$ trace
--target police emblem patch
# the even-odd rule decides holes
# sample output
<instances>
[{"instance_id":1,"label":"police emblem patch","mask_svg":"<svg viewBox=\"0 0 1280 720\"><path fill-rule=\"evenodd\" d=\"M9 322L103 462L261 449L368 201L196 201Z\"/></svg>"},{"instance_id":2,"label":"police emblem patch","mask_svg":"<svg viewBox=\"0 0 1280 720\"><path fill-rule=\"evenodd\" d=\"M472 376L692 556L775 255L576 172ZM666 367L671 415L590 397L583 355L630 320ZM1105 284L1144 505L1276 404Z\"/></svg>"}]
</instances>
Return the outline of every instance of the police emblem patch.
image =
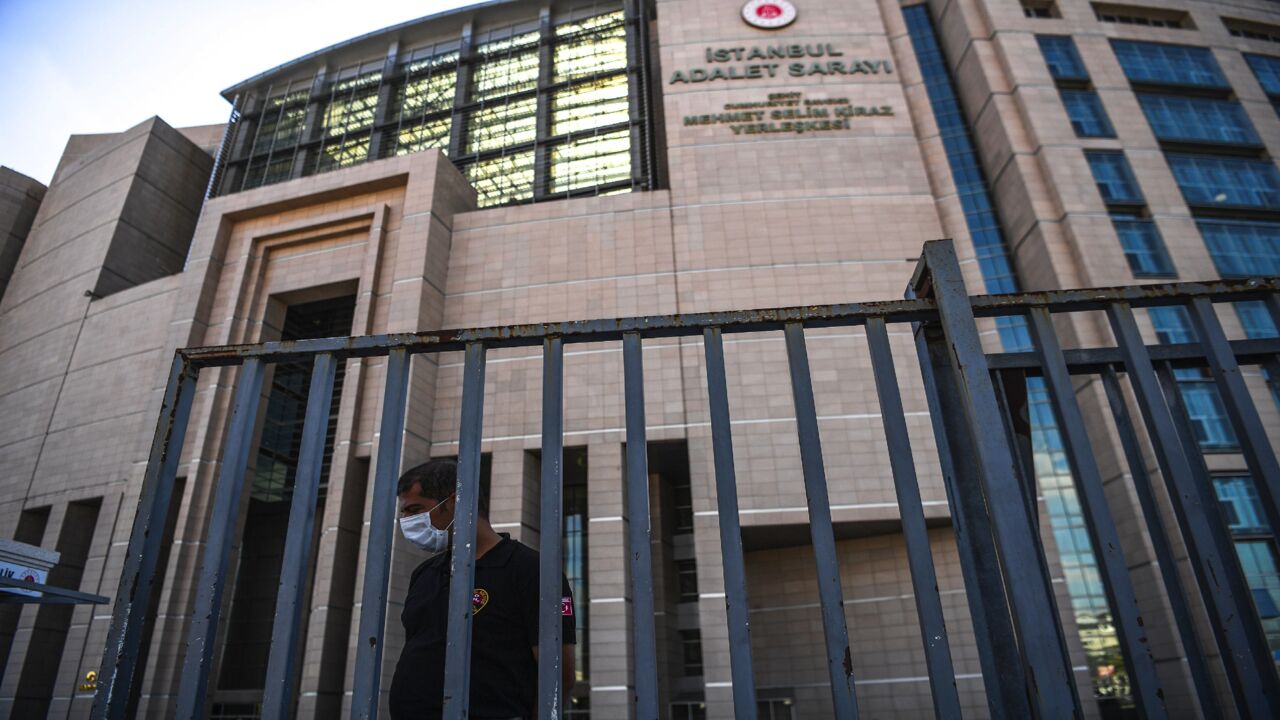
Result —
<instances>
[{"instance_id":1,"label":"police emblem patch","mask_svg":"<svg viewBox=\"0 0 1280 720\"><path fill-rule=\"evenodd\" d=\"M472 602L473 608L473 615L477 614L486 606L489 601L490 597L489 593L485 589L477 588L473 590Z\"/></svg>"}]
</instances>

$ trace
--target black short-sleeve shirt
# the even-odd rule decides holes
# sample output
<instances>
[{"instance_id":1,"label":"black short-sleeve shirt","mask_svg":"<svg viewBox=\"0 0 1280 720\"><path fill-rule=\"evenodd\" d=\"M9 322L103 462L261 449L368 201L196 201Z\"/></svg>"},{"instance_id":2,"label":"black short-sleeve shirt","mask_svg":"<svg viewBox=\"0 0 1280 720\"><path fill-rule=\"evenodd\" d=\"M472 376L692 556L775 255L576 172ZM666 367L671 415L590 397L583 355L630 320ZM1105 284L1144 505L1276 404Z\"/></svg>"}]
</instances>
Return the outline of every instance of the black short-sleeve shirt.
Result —
<instances>
[{"instance_id":1,"label":"black short-sleeve shirt","mask_svg":"<svg viewBox=\"0 0 1280 720\"><path fill-rule=\"evenodd\" d=\"M530 717L536 716L537 666L532 650L538 643L539 553L502 533L502 540L476 561L473 603L469 716L476 719ZM394 720L419 720L440 718L442 711L449 585L450 560L448 551L425 561L413 573L402 616L406 639L390 688L389 711ZM574 608L568 581L562 581L562 642L576 644Z\"/></svg>"}]
</instances>

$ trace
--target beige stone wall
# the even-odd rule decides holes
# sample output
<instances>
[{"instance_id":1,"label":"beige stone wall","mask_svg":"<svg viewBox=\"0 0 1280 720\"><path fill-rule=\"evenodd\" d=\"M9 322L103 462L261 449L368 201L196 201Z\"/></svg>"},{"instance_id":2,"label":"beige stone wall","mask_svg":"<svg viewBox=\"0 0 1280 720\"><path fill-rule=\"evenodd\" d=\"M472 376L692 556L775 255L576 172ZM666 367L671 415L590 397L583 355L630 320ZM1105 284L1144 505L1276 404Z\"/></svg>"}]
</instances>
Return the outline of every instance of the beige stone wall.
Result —
<instances>
[{"instance_id":1,"label":"beige stone wall","mask_svg":"<svg viewBox=\"0 0 1280 720\"><path fill-rule=\"evenodd\" d=\"M2 298L18 259L46 189L42 184L7 167L0 167L0 298Z\"/></svg>"}]
</instances>

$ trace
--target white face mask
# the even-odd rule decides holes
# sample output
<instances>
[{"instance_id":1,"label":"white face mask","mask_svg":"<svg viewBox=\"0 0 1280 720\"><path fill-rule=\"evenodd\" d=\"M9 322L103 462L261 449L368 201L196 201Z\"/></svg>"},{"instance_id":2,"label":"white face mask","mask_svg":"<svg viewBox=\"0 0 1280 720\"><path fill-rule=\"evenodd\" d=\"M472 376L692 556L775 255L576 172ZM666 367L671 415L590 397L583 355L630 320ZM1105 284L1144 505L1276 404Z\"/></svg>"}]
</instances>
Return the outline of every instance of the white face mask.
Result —
<instances>
[{"instance_id":1,"label":"white face mask","mask_svg":"<svg viewBox=\"0 0 1280 720\"><path fill-rule=\"evenodd\" d=\"M440 503L429 511L420 513L399 519L399 527L404 537L410 542L429 553L436 554L442 552L448 548L449 542L448 528L440 530L432 525L429 514L444 503Z\"/></svg>"}]
</instances>

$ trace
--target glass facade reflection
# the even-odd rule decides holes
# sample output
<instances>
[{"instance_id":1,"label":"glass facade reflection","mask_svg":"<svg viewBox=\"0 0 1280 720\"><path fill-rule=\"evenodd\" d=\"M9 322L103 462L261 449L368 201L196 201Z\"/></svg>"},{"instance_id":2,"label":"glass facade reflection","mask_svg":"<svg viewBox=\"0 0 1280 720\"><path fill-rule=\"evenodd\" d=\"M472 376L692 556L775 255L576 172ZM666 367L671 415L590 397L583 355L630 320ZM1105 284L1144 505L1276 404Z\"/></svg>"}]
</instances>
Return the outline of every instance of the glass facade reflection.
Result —
<instances>
[{"instance_id":1,"label":"glass facade reflection","mask_svg":"<svg viewBox=\"0 0 1280 720\"><path fill-rule=\"evenodd\" d=\"M1167 153L1167 158L1176 180L1188 204L1193 205L1250 208L1280 210L1280 172L1270 160L1236 157Z\"/></svg>"},{"instance_id":2,"label":"glass facade reflection","mask_svg":"<svg viewBox=\"0 0 1280 720\"><path fill-rule=\"evenodd\" d=\"M1112 47L1127 77L1132 83L1228 89L1229 85L1211 52L1208 48L1138 41L1112 40Z\"/></svg>"},{"instance_id":3,"label":"glass facade reflection","mask_svg":"<svg viewBox=\"0 0 1280 720\"><path fill-rule=\"evenodd\" d=\"M247 101L217 194L225 194L354 165L362 162L436 148L443 149L476 188L480 207L580 195L602 194L650 188L653 175L648 129L643 44L628 41L624 12L604 5L541 24L536 20L401 51L293 86L259 88Z\"/></svg>"},{"instance_id":4,"label":"glass facade reflection","mask_svg":"<svg viewBox=\"0 0 1280 720\"><path fill-rule=\"evenodd\" d=\"M1094 90L1077 90L1061 89L1060 96L1074 130L1079 137L1093 137L1110 138L1115 137L1115 133L1099 97Z\"/></svg>"},{"instance_id":5,"label":"glass facade reflection","mask_svg":"<svg viewBox=\"0 0 1280 720\"><path fill-rule=\"evenodd\" d=\"M1280 558L1277 554L1275 537L1270 528L1252 478L1248 476L1214 477L1214 485L1220 507L1233 539L1240 566L1253 597L1254 605L1273 655L1280 660Z\"/></svg>"},{"instance_id":6,"label":"glass facade reflection","mask_svg":"<svg viewBox=\"0 0 1280 720\"><path fill-rule=\"evenodd\" d=\"M1130 706L1128 679L1094 553L1085 525L1074 481L1044 379L1028 378L1026 387L1037 483L1052 528L1081 643L1085 650L1096 697ZM964 211L987 293L1006 293L1020 290L980 163L927 5L922 4L903 8L903 14ZM1003 348L1007 353L1033 349L1024 320L1005 317L998 327ZM1055 41L1071 39L1044 37L1056 50L1065 47ZM1069 52L1078 62L1073 43Z\"/></svg>"},{"instance_id":7,"label":"glass facade reflection","mask_svg":"<svg viewBox=\"0 0 1280 720\"><path fill-rule=\"evenodd\" d=\"M1166 141L1215 143L1256 146L1261 143L1242 107L1237 102L1209 98L1149 93L1137 93L1139 102L1157 138Z\"/></svg>"}]
</instances>

